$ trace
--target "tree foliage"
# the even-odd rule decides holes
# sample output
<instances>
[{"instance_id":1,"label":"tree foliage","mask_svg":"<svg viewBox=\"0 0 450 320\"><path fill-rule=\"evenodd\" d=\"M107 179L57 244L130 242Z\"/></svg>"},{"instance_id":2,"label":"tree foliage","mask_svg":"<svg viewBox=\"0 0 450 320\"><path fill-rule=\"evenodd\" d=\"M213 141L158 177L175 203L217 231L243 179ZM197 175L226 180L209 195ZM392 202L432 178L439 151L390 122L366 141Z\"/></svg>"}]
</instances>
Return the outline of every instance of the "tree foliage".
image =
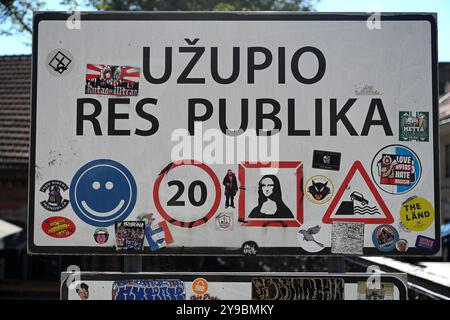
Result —
<instances>
[{"instance_id":1,"label":"tree foliage","mask_svg":"<svg viewBox=\"0 0 450 320\"><path fill-rule=\"evenodd\" d=\"M1 24L0 33L2 35L12 35L18 32L26 32L31 34L32 30L31 26L32 22L33 11L37 11L43 8L44 3L41 1L15 0L0 0L0 26Z\"/></svg>"},{"instance_id":2,"label":"tree foliage","mask_svg":"<svg viewBox=\"0 0 450 320\"><path fill-rule=\"evenodd\" d=\"M73 7L82 5L99 10L132 11L311 11L319 0L61 0L61 4L66 5L68 9ZM0 35L12 35L24 32L32 34L32 21L33 11L43 10L47 2L39 0L0 0Z\"/></svg>"},{"instance_id":3,"label":"tree foliage","mask_svg":"<svg viewBox=\"0 0 450 320\"><path fill-rule=\"evenodd\" d=\"M155 11L310 11L314 9L314 4L318 1L310 0L230 0L226 1L222 0L121 0L87 0L88 3L99 10L132 10Z\"/></svg>"}]
</instances>

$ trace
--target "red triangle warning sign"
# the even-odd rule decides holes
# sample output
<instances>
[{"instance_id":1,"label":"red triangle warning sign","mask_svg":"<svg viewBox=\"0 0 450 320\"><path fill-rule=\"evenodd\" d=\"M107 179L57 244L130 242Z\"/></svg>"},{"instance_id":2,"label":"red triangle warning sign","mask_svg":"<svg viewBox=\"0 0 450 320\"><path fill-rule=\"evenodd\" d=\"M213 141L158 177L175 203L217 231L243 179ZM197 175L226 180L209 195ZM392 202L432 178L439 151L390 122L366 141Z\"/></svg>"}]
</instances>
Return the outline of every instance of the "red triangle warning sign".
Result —
<instances>
[{"instance_id":1,"label":"red triangle warning sign","mask_svg":"<svg viewBox=\"0 0 450 320\"><path fill-rule=\"evenodd\" d=\"M355 161L341 185L325 214L322 220L324 224L329 224L335 221L350 222L360 222L368 224L392 224L394 220L392 215L360 161ZM361 178L359 178L359 185L355 174L358 171ZM342 200L344 193L346 197Z\"/></svg>"}]
</instances>

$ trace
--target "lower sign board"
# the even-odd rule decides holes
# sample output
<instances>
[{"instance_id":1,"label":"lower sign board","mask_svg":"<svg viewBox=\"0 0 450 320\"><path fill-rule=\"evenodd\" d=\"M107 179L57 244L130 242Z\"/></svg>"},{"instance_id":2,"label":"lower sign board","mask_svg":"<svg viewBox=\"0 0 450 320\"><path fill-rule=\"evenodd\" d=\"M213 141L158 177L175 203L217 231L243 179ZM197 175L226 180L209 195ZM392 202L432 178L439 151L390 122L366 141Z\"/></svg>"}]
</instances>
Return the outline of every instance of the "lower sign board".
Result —
<instances>
[{"instance_id":1,"label":"lower sign board","mask_svg":"<svg viewBox=\"0 0 450 320\"><path fill-rule=\"evenodd\" d=\"M267 300L407 300L406 274L394 273L385 273L374 276L366 273L345 273L341 274L323 273L250 273L108 273L81 272L77 273L62 273L61 294L61 300Z\"/></svg>"},{"instance_id":2,"label":"lower sign board","mask_svg":"<svg viewBox=\"0 0 450 320\"><path fill-rule=\"evenodd\" d=\"M305 255L432 256L440 251L436 17L432 14L381 14L381 28L371 28L372 16L368 14L262 13L134 13L118 12L80 13L81 29L66 28L70 14L43 12L34 15L32 105L28 240L29 252L38 254L205 255Z\"/></svg>"}]
</instances>

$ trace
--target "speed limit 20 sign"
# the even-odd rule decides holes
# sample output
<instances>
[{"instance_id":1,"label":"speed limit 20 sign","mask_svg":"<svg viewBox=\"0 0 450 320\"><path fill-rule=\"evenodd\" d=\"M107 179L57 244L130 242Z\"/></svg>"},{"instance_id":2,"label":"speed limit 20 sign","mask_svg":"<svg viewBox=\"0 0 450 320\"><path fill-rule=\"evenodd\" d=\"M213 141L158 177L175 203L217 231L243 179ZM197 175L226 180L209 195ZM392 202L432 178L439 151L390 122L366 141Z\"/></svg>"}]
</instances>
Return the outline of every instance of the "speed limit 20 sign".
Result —
<instances>
[{"instance_id":1,"label":"speed limit 20 sign","mask_svg":"<svg viewBox=\"0 0 450 320\"><path fill-rule=\"evenodd\" d=\"M436 20L432 14L382 14L375 25L370 14L234 13L82 13L77 29L67 25L68 15L61 13L37 13L34 18L33 51L32 131L29 218L29 252L37 253L159 254L432 255L440 251L438 144Z\"/></svg>"}]
</instances>

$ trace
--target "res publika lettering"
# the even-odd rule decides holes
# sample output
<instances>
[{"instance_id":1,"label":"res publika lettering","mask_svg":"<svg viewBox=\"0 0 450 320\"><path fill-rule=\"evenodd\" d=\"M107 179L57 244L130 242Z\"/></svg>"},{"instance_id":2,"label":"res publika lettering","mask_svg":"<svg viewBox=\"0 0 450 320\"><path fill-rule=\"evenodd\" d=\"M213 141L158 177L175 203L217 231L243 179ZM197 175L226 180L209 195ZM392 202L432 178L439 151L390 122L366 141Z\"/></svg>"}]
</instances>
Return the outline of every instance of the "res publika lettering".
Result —
<instances>
[{"instance_id":1,"label":"res publika lettering","mask_svg":"<svg viewBox=\"0 0 450 320\"><path fill-rule=\"evenodd\" d=\"M282 87L288 81L295 81L300 88L319 83L326 75L327 65L325 56L320 49L312 46L301 47L288 55L285 47L278 47L275 51L262 46L248 47L235 47L222 51L217 47L207 47L197 46L199 39L185 39L187 46L158 48L142 47L142 69L144 78L149 86L156 86L174 82L183 90L187 90L194 85L202 86L221 85L226 93L226 86L245 78L245 85L252 87L269 80ZM258 135L274 135L285 129L288 136L323 136L325 128L331 137L340 134L347 134L351 136L369 136L372 127L380 127L386 136L392 136L393 133L381 98L372 98L368 104L352 96L345 100L339 100L335 97L325 98L318 97L306 105L300 104L294 96L285 98L281 101L268 96L252 99L245 97L230 99L220 95L213 100L198 96L187 98L186 105L188 111L187 126L190 135L195 135L195 124L210 121L218 118L218 126L224 134L241 134L247 130L251 120ZM155 115L157 108L171 108L158 97L145 97L138 100L120 97L108 99L106 104L95 98L78 98L76 104L76 136L93 134L97 136L151 136L158 132L160 121ZM130 117L130 112L134 112L139 118L146 119L147 125L133 130L120 128ZM307 77L301 67L301 61L308 55L317 61L317 69L314 75ZM313 112L315 122L303 126L296 122L296 113ZM229 128L226 115L232 110L232 114L240 114L240 127ZM220 57L231 53L232 57L228 72L219 71ZM350 114L365 112L365 119L363 125L358 127L350 121ZM155 59L154 55L164 52L164 69L154 72L155 60L161 61L161 57ZM173 61L179 57L186 61L184 67L178 72L174 72ZM209 70L209 74L200 77L197 70ZM134 108L124 112L123 106L134 104ZM287 110L284 116L280 115L282 108ZM328 122L324 121L324 114L328 113ZM209 64L208 68L198 68L205 64ZM100 114L106 114L107 118L106 122ZM248 112L250 108L255 111L253 115Z\"/></svg>"}]
</instances>

